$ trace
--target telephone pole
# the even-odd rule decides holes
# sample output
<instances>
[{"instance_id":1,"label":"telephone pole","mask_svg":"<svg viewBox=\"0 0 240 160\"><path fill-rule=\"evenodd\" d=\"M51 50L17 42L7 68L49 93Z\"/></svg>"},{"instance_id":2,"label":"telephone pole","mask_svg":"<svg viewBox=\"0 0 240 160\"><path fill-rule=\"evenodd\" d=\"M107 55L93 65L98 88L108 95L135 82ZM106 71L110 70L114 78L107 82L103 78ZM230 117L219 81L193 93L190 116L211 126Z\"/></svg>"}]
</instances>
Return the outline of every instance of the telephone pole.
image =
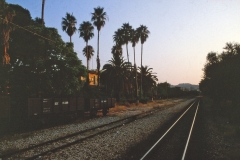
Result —
<instances>
[{"instance_id":1,"label":"telephone pole","mask_svg":"<svg viewBox=\"0 0 240 160\"><path fill-rule=\"evenodd\" d=\"M42 0L42 12L41 17L42 21L42 25L44 25L44 10L45 0Z\"/></svg>"}]
</instances>

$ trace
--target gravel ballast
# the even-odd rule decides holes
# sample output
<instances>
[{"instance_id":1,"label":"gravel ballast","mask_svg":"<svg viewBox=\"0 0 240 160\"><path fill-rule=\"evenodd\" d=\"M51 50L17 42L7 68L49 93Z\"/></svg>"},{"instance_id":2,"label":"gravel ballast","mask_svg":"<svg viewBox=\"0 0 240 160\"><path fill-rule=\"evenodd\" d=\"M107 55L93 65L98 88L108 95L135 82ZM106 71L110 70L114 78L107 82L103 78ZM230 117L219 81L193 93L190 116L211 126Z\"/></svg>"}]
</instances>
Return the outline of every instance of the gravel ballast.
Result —
<instances>
[{"instance_id":1,"label":"gravel ballast","mask_svg":"<svg viewBox=\"0 0 240 160\"><path fill-rule=\"evenodd\" d=\"M185 106L193 101L193 99L189 100L186 100L172 107L167 108L146 118L137 120L134 122L116 129L109 131L105 134L94 137L83 142L58 151L54 153L50 153L43 157L39 157L39 159L118 159L122 155L131 147L143 140L147 137L164 123L185 107ZM18 149L25 148L30 145L33 145L38 143L48 141L72 133L89 128L95 127L97 126L115 121L129 115L136 114L143 111L138 111L134 110L136 111L123 112L117 116L116 115L112 116L102 117L97 118L80 123L76 124L71 124L42 130L35 132L26 133L22 135L16 135L10 138L0 140L0 152L2 153L8 150Z\"/></svg>"},{"instance_id":2,"label":"gravel ballast","mask_svg":"<svg viewBox=\"0 0 240 160\"><path fill-rule=\"evenodd\" d=\"M170 119L175 113L181 110L188 104L194 100L189 100L170 108L166 109L147 118L136 120L135 122L117 129L112 130L104 134L90 139L82 143L78 144L57 152L48 155L41 158L46 159L117 159L123 155L127 149L133 146L141 141L147 137L162 124L166 121Z\"/></svg>"}]
</instances>

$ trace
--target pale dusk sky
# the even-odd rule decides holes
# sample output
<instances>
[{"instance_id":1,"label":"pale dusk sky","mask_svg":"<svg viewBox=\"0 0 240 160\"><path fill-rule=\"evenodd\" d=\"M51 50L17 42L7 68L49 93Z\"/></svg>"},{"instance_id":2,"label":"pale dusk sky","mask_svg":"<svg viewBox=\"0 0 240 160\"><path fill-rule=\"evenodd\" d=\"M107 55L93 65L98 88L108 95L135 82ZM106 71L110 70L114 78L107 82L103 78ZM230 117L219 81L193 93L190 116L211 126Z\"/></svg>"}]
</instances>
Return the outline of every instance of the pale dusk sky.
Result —
<instances>
[{"instance_id":1,"label":"pale dusk sky","mask_svg":"<svg viewBox=\"0 0 240 160\"><path fill-rule=\"evenodd\" d=\"M143 46L143 64L153 68L153 72L157 73L158 82L167 82L173 85L180 83L187 83L198 84L203 74L202 69L206 61L206 56L210 51L214 51L221 53L226 42L240 42L240 0L87 0L46 0L45 5L45 13L44 18L46 27L52 27L57 28L59 33L65 42L69 42L69 37L66 33L62 31L61 25L62 17L65 17L66 12L73 13L77 20L77 29L82 22L91 20L91 14L97 6L103 7L108 16L108 20L100 32L100 53L101 67L111 59L111 49L114 44L112 36L117 29L121 27L123 23L129 23L134 29L142 25L146 25L150 33L149 37ZM37 17L41 17L41 12L42 0L6 0L7 3L18 4L24 8L28 9L33 19ZM77 31L72 38L74 45L74 49L77 53L79 58L86 66L86 59L82 53L82 49L86 46L82 38L79 38L79 34ZM95 50L95 54L93 58L90 62L90 69L96 69L97 35L97 28L94 32L95 36L89 41L89 45L93 46ZM139 42L136 46L137 65L140 66L141 46ZM133 50L130 42L128 48L131 62L133 63ZM124 44L123 49L123 56L127 61L126 48Z\"/></svg>"}]
</instances>

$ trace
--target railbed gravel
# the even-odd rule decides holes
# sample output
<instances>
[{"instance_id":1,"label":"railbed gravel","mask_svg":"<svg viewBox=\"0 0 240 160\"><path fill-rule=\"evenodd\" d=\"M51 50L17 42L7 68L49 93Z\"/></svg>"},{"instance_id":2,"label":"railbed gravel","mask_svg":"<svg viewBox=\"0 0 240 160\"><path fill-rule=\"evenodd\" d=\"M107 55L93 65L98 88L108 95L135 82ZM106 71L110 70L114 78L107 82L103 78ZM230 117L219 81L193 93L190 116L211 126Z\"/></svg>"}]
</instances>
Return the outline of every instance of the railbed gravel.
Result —
<instances>
[{"instance_id":1,"label":"railbed gravel","mask_svg":"<svg viewBox=\"0 0 240 160\"><path fill-rule=\"evenodd\" d=\"M36 132L32 132L20 134L15 135L9 139L0 140L0 153L1 153L7 150L18 149L22 149L28 147L28 146L44 142L54 139L73 133L98 126L104 124L112 122L120 119L124 117L122 116L120 117L101 117L89 120L82 123L59 126L48 129L44 129ZM26 138L21 138L24 137Z\"/></svg>"},{"instance_id":2,"label":"railbed gravel","mask_svg":"<svg viewBox=\"0 0 240 160\"><path fill-rule=\"evenodd\" d=\"M58 151L54 153L49 153L42 157L37 158L39 159L118 159L122 155L123 155L128 148L133 146L143 140L155 130L162 124L166 121L170 119L174 114L193 101L193 98L180 103L172 107L167 108L146 118L137 120L135 122L107 132L108 133L91 138L80 143ZM25 148L31 145L37 144L40 142L44 142L72 133L94 127L104 124L112 122L127 116L139 113L139 111L134 111L132 112L128 112L125 115L124 113L119 116L113 116L101 117L77 124L73 124L55 127L48 129L41 130L37 132L32 132L27 135L17 135L9 140L0 140L0 153L4 153L2 152L13 149L20 149ZM26 137L24 138L18 138L20 137ZM27 157L29 155L24 155Z\"/></svg>"},{"instance_id":3,"label":"railbed gravel","mask_svg":"<svg viewBox=\"0 0 240 160\"><path fill-rule=\"evenodd\" d=\"M40 158L41 159L99 159L117 159L123 155L128 148L133 146L144 139L154 131L162 124L166 121L170 119L173 115L184 107L188 104L194 100L189 100L170 108L166 109L151 116L143 119L136 120L135 122L107 132L107 133L95 137L85 141L83 143L77 144L67 148L45 156Z\"/></svg>"}]
</instances>

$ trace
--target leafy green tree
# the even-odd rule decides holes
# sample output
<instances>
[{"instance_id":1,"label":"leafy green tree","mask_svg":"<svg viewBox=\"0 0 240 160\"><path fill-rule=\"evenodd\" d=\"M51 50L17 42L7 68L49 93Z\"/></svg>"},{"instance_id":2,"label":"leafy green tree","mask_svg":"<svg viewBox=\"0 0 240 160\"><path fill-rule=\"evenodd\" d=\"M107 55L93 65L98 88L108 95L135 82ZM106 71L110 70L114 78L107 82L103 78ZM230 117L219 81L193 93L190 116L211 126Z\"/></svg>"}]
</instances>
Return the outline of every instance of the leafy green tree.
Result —
<instances>
[{"instance_id":1,"label":"leafy green tree","mask_svg":"<svg viewBox=\"0 0 240 160\"><path fill-rule=\"evenodd\" d=\"M98 87L100 83L99 82L100 82L99 79L100 73L99 69L100 71L100 66L99 51L99 33L102 27L104 27L105 23L106 19L107 21L107 15L105 11L104 13L104 8L99 7L95 8L94 9L94 13L93 11L91 21L93 21L93 24L97 27L98 33L98 37L97 52L97 63L98 77Z\"/></svg>"},{"instance_id":2,"label":"leafy green tree","mask_svg":"<svg viewBox=\"0 0 240 160\"><path fill-rule=\"evenodd\" d=\"M157 90L158 98L168 98L170 91L170 84L166 82L162 83L158 83L157 86Z\"/></svg>"},{"instance_id":3,"label":"leafy green tree","mask_svg":"<svg viewBox=\"0 0 240 160\"><path fill-rule=\"evenodd\" d=\"M72 38L71 40L72 35L76 32L77 28L75 26L77 22L76 18L72 15L74 14L71 15L70 13L66 13L65 19L63 16L62 21L62 30L64 31L69 35L70 39L70 43L72 42Z\"/></svg>"},{"instance_id":4,"label":"leafy green tree","mask_svg":"<svg viewBox=\"0 0 240 160\"><path fill-rule=\"evenodd\" d=\"M87 73L86 68L82 65L82 61L78 59L76 51L74 52L72 43L64 43L56 28L49 28L42 25L31 19L31 16L28 10L24 9L20 6L16 5L8 5L16 11L16 15L12 21L17 24L21 23L23 27L31 32L22 29L17 27L11 32L9 44L11 46L8 51L9 55L11 55L11 63L8 65L0 65L0 92L5 95L9 95L11 99L11 108L14 121L21 121L28 116L23 113L27 113L27 98L40 96L45 97L57 97L62 96L66 97L80 94L84 83L80 79L81 76L85 77ZM3 45L1 45L1 49L3 49Z\"/></svg>"},{"instance_id":5,"label":"leafy green tree","mask_svg":"<svg viewBox=\"0 0 240 160\"><path fill-rule=\"evenodd\" d=\"M26 9L25 9L18 5L12 4L8 4L8 6L14 10L15 14L14 18L13 18L12 22L20 26L24 27L29 25L33 22L29 11ZM16 31L18 28L19 27L15 27Z\"/></svg>"},{"instance_id":6,"label":"leafy green tree","mask_svg":"<svg viewBox=\"0 0 240 160\"><path fill-rule=\"evenodd\" d=\"M143 25L139 25L141 26L137 28L137 32L138 32L141 43L141 68L142 66L142 59L143 49L143 45L146 41L150 33L150 32L146 26ZM140 93L142 97L142 76L143 76L141 72L141 82Z\"/></svg>"},{"instance_id":7,"label":"leafy green tree","mask_svg":"<svg viewBox=\"0 0 240 160\"><path fill-rule=\"evenodd\" d=\"M3 55L1 56L2 58L3 65L5 64L9 64L10 62L10 57L8 52L9 48L9 43L10 33L13 31L14 27L11 23L15 15L15 11L8 5L3 1L0 3L2 3L0 24L1 28L1 40L3 44Z\"/></svg>"},{"instance_id":8,"label":"leafy green tree","mask_svg":"<svg viewBox=\"0 0 240 160\"><path fill-rule=\"evenodd\" d=\"M210 52L207 56L207 60L203 70L204 72L203 78L200 83L199 87L203 94L207 95L216 100L230 100L235 102L239 102L240 91L239 93L240 87L239 83L240 79L240 74L239 70L240 66L240 45L238 44L227 43L225 47L224 46L224 50L221 54L213 53L215 52Z\"/></svg>"}]
</instances>

